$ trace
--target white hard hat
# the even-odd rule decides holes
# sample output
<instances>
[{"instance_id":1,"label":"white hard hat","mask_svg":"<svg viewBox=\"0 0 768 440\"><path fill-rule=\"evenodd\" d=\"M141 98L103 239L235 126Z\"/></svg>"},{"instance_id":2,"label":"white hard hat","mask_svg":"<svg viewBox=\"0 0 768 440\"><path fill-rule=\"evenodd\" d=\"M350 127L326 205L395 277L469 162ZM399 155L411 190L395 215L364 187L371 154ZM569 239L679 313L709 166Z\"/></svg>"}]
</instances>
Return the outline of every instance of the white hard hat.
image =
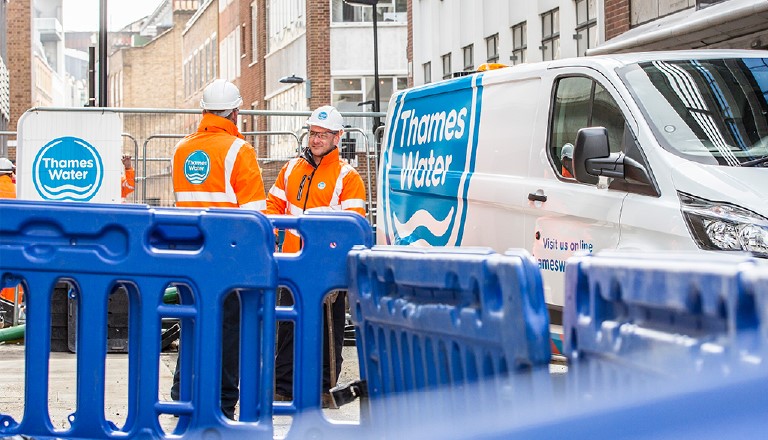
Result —
<instances>
[{"instance_id":1,"label":"white hard hat","mask_svg":"<svg viewBox=\"0 0 768 440\"><path fill-rule=\"evenodd\" d=\"M317 126L325 128L332 131L338 131L343 129L343 118L339 111L334 106L324 106L317 108L305 123L311 126Z\"/></svg>"},{"instance_id":2,"label":"white hard hat","mask_svg":"<svg viewBox=\"0 0 768 440\"><path fill-rule=\"evenodd\" d=\"M573 151L574 147L571 143L567 143L563 145L561 152L561 160L566 159L564 158L573 159Z\"/></svg>"},{"instance_id":3,"label":"white hard hat","mask_svg":"<svg viewBox=\"0 0 768 440\"><path fill-rule=\"evenodd\" d=\"M0 157L0 173L8 173L13 172L16 167L15 166L10 160L4 157Z\"/></svg>"},{"instance_id":4,"label":"white hard hat","mask_svg":"<svg viewBox=\"0 0 768 440\"><path fill-rule=\"evenodd\" d=\"M239 108L243 102L238 88L230 82L223 79L217 79L210 84L204 89L200 104L202 109L207 110L229 110Z\"/></svg>"}]
</instances>

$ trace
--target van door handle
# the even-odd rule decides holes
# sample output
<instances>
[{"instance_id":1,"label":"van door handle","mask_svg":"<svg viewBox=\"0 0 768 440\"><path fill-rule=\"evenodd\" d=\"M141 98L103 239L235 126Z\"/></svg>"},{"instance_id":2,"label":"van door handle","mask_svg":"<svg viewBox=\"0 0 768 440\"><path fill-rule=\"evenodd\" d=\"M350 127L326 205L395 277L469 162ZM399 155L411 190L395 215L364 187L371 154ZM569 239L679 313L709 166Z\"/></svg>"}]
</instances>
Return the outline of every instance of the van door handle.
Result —
<instances>
[{"instance_id":1,"label":"van door handle","mask_svg":"<svg viewBox=\"0 0 768 440\"><path fill-rule=\"evenodd\" d=\"M528 200L532 201L545 202L547 201L547 197L545 194L535 193L529 193L528 198Z\"/></svg>"}]
</instances>

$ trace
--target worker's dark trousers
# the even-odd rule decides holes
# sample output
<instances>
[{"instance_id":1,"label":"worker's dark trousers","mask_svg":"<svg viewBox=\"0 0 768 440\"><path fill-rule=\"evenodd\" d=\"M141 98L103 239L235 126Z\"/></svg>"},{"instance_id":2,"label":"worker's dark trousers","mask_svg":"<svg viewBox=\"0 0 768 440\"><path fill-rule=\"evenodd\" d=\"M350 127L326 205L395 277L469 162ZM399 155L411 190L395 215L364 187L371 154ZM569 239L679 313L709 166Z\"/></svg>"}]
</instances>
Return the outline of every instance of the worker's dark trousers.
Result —
<instances>
[{"instance_id":1,"label":"worker's dark trousers","mask_svg":"<svg viewBox=\"0 0 768 440\"><path fill-rule=\"evenodd\" d=\"M293 389L292 384L294 353L294 343L293 322L284 321L278 323L275 368L275 392L286 397L293 397ZM336 365L335 377L337 378L341 371L345 321L345 302L346 292L340 291L332 307L332 312ZM327 393L331 386L330 377L330 367L328 343L328 332L327 313L324 305L323 309L317 312L323 314L323 365L322 392ZM293 297L287 289L281 288L278 295L278 304L282 306L289 306L293 304ZM303 344L320 342L314 335L307 335L302 342Z\"/></svg>"},{"instance_id":2,"label":"worker's dark trousers","mask_svg":"<svg viewBox=\"0 0 768 440\"><path fill-rule=\"evenodd\" d=\"M223 313L222 346L221 409L225 416L234 420L235 407L239 398L239 350L240 328L240 308L239 295L235 293L227 296L224 302ZM179 367L179 360L177 360L170 397L174 400L179 400L179 382L180 378Z\"/></svg>"}]
</instances>

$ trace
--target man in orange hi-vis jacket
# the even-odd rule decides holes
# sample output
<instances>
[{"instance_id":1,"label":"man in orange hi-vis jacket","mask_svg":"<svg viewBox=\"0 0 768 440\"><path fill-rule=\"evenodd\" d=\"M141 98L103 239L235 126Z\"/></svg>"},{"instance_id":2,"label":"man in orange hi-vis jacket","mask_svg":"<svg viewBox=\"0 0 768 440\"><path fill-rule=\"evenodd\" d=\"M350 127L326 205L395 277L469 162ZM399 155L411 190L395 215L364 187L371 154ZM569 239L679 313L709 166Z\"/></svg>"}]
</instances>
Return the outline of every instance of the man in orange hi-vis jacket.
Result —
<instances>
[{"instance_id":1,"label":"man in orange hi-vis jacket","mask_svg":"<svg viewBox=\"0 0 768 440\"><path fill-rule=\"evenodd\" d=\"M16 186L14 178L15 166L10 160L4 157L0 157L0 198L16 199ZM12 287L0 289L0 297L9 301L13 302L16 296L16 288ZM24 291L20 290L20 294Z\"/></svg>"},{"instance_id":2,"label":"man in orange hi-vis jacket","mask_svg":"<svg viewBox=\"0 0 768 440\"><path fill-rule=\"evenodd\" d=\"M292 159L284 165L267 196L267 214L300 215L312 211L352 211L364 216L366 195L363 182L357 171L339 157L338 145L343 133L343 118L335 107L324 106L315 110L307 121L309 127L308 144L299 158ZM330 304L332 311L334 350L329 350L327 337L323 338L324 349L323 376L323 407L331 405L329 390L341 371L345 308L345 295L341 293L332 297ZM275 368L276 383L275 400L292 400L293 350L293 333L290 323L280 323L278 327L277 353ZM301 247L301 238L288 229L285 234L282 251L288 253L298 252ZM281 289L278 301L280 305L290 305L294 302L289 292ZM324 334L328 335L328 323L326 318ZM329 351L334 353L333 363Z\"/></svg>"},{"instance_id":3,"label":"man in orange hi-vis jacket","mask_svg":"<svg viewBox=\"0 0 768 440\"><path fill-rule=\"evenodd\" d=\"M8 159L4 157L0 157L0 198L5 198L16 199L16 186L14 177L15 169L15 165Z\"/></svg>"},{"instance_id":4,"label":"man in orange hi-vis jacket","mask_svg":"<svg viewBox=\"0 0 768 440\"><path fill-rule=\"evenodd\" d=\"M245 141L236 124L242 99L236 85L219 78L205 88L201 102L203 118L196 132L187 136L177 144L173 156L172 177L177 207L197 208L216 207L236 208L261 211L266 208L265 193L260 169L254 148ZM227 418L234 419L235 405L239 399L239 349L240 315L239 297L235 292L226 296L223 307L221 410ZM170 396L175 400L179 399L179 367L178 361Z\"/></svg>"},{"instance_id":5,"label":"man in orange hi-vis jacket","mask_svg":"<svg viewBox=\"0 0 768 440\"><path fill-rule=\"evenodd\" d=\"M122 163L124 167L125 172L121 177L121 197L124 203L127 196L135 190L135 170L132 166L131 156L127 155L122 156Z\"/></svg>"}]
</instances>

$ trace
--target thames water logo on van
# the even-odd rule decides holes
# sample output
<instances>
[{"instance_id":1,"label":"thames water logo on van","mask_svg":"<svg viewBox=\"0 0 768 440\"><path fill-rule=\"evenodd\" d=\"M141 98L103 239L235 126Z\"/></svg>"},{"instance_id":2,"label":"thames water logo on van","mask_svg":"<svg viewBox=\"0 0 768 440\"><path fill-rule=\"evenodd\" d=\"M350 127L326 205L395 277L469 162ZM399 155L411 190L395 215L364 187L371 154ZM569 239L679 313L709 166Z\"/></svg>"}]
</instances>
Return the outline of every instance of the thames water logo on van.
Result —
<instances>
[{"instance_id":1,"label":"thames water logo on van","mask_svg":"<svg viewBox=\"0 0 768 440\"><path fill-rule=\"evenodd\" d=\"M201 184L206 180L210 172L211 165L209 156L202 150L196 150L187 157L184 164L184 175L189 182L193 184Z\"/></svg>"},{"instance_id":2,"label":"thames water logo on van","mask_svg":"<svg viewBox=\"0 0 768 440\"><path fill-rule=\"evenodd\" d=\"M33 185L40 196L45 200L80 201L90 201L101 187L104 171L101 158L96 149L83 139L72 137L62 137L53 140L46 144L37 154L33 163Z\"/></svg>"},{"instance_id":3,"label":"thames water logo on van","mask_svg":"<svg viewBox=\"0 0 768 440\"><path fill-rule=\"evenodd\" d=\"M397 97L384 152L386 163L382 183L384 193L385 231L388 243L440 246L461 245L466 215L467 194L474 169L477 146L477 137L482 97L482 74L466 77L444 84L406 92Z\"/></svg>"}]
</instances>

